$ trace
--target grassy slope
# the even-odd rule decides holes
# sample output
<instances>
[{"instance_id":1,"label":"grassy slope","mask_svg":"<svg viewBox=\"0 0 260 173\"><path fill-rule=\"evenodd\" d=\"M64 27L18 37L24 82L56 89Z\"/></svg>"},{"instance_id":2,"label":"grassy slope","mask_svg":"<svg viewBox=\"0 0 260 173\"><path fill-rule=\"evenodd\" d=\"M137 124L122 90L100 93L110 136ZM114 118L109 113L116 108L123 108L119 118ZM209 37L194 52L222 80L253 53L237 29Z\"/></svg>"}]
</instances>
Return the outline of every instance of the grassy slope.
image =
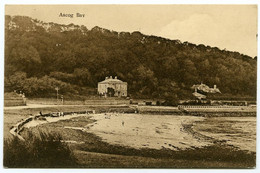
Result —
<instances>
[{"instance_id":1,"label":"grassy slope","mask_svg":"<svg viewBox=\"0 0 260 173\"><path fill-rule=\"evenodd\" d=\"M80 167L105 168L160 168L237 168L241 167L244 168L243 165L239 165L238 163L230 162L212 161L190 160L189 161L181 159L161 158L144 157L138 156L128 156L122 155L108 154L92 152L88 152L79 150L75 150L74 152L76 157L79 161Z\"/></svg>"}]
</instances>

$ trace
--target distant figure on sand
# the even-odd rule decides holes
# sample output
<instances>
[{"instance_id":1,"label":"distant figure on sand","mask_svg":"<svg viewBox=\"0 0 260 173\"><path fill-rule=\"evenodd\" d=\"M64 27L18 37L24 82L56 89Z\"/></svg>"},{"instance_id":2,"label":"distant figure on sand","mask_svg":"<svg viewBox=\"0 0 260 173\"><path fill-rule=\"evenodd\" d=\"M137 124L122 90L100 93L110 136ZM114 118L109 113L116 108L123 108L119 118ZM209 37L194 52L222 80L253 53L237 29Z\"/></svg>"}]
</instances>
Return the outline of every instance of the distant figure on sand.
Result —
<instances>
[{"instance_id":1,"label":"distant figure on sand","mask_svg":"<svg viewBox=\"0 0 260 173\"><path fill-rule=\"evenodd\" d=\"M122 126L124 126L124 121L122 121Z\"/></svg>"}]
</instances>

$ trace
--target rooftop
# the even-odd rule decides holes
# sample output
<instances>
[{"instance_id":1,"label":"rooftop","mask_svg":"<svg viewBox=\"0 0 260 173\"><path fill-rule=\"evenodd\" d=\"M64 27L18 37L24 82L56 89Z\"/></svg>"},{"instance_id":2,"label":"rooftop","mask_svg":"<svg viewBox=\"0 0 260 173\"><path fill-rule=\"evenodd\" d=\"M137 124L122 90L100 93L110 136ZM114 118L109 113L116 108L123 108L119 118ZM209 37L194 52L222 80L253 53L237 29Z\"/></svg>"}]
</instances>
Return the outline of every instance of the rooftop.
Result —
<instances>
[{"instance_id":1,"label":"rooftop","mask_svg":"<svg viewBox=\"0 0 260 173\"><path fill-rule=\"evenodd\" d=\"M197 90L195 89L200 90L207 93L221 93L219 89L218 89L216 85L215 84L213 88L211 88L205 84L201 83L201 84L194 85L190 88Z\"/></svg>"},{"instance_id":2,"label":"rooftop","mask_svg":"<svg viewBox=\"0 0 260 173\"><path fill-rule=\"evenodd\" d=\"M127 83L122 81L118 79L117 80L117 76L115 76L114 80L112 76L109 77L106 77L104 81L99 82L99 84L110 83Z\"/></svg>"}]
</instances>

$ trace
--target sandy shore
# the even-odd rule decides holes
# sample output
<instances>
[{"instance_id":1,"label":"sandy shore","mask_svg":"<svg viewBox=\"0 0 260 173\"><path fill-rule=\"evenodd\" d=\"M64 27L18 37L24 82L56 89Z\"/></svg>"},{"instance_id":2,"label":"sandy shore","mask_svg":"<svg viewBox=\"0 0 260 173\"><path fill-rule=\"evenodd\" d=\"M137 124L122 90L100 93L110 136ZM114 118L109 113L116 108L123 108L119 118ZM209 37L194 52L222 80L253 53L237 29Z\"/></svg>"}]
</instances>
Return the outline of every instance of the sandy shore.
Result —
<instances>
[{"instance_id":1,"label":"sandy shore","mask_svg":"<svg viewBox=\"0 0 260 173\"><path fill-rule=\"evenodd\" d=\"M87 125L88 131L100 137L105 141L112 144L118 145L129 146L135 148L144 148L144 147L156 149L168 148L169 149L176 150L190 148L195 147L193 146L200 147L210 145L211 143L205 140L200 140L193 137L192 134L187 133L183 128L183 124L191 124L195 121L203 121L204 117L182 116L171 116L167 115L161 116L156 115L136 114L99 114L92 117L94 119L98 121L93 124Z\"/></svg>"},{"instance_id":2,"label":"sandy shore","mask_svg":"<svg viewBox=\"0 0 260 173\"><path fill-rule=\"evenodd\" d=\"M245 150L255 152L256 150L256 117L217 117L209 118L193 116L154 115L144 114L125 114L109 113L103 114L81 114L67 115L63 117L46 117L46 120L34 120L24 125L27 128L34 127L41 124L55 122L63 120L67 120L81 116L86 116L96 120L94 123L79 127L74 127L72 123L69 127L65 126L64 128L83 131L97 135L104 141L114 145L119 145L138 149L142 148L161 149L165 148L173 150L183 150L188 148L201 147L212 145L217 141Z\"/></svg>"},{"instance_id":3,"label":"sandy shore","mask_svg":"<svg viewBox=\"0 0 260 173\"><path fill-rule=\"evenodd\" d=\"M92 117L97 121L84 127L90 132L100 137L105 141L111 144L117 145L128 146L139 149L140 148L148 148L159 149L166 148L176 150L212 145L216 142L220 142L244 150L256 152L256 117L227 117L209 118L190 116L155 115L139 114L112 114L98 114Z\"/></svg>"}]
</instances>

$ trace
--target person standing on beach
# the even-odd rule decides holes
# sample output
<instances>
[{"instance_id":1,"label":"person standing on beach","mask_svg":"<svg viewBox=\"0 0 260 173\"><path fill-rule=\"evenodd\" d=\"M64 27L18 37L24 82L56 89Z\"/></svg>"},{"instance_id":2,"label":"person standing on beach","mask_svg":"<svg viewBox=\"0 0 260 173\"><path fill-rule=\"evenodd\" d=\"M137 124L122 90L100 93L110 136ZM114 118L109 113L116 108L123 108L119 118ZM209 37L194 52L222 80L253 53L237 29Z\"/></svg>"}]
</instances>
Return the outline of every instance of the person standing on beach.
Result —
<instances>
[{"instance_id":1,"label":"person standing on beach","mask_svg":"<svg viewBox=\"0 0 260 173\"><path fill-rule=\"evenodd\" d=\"M124 126L124 121L122 121L122 126Z\"/></svg>"}]
</instances>

